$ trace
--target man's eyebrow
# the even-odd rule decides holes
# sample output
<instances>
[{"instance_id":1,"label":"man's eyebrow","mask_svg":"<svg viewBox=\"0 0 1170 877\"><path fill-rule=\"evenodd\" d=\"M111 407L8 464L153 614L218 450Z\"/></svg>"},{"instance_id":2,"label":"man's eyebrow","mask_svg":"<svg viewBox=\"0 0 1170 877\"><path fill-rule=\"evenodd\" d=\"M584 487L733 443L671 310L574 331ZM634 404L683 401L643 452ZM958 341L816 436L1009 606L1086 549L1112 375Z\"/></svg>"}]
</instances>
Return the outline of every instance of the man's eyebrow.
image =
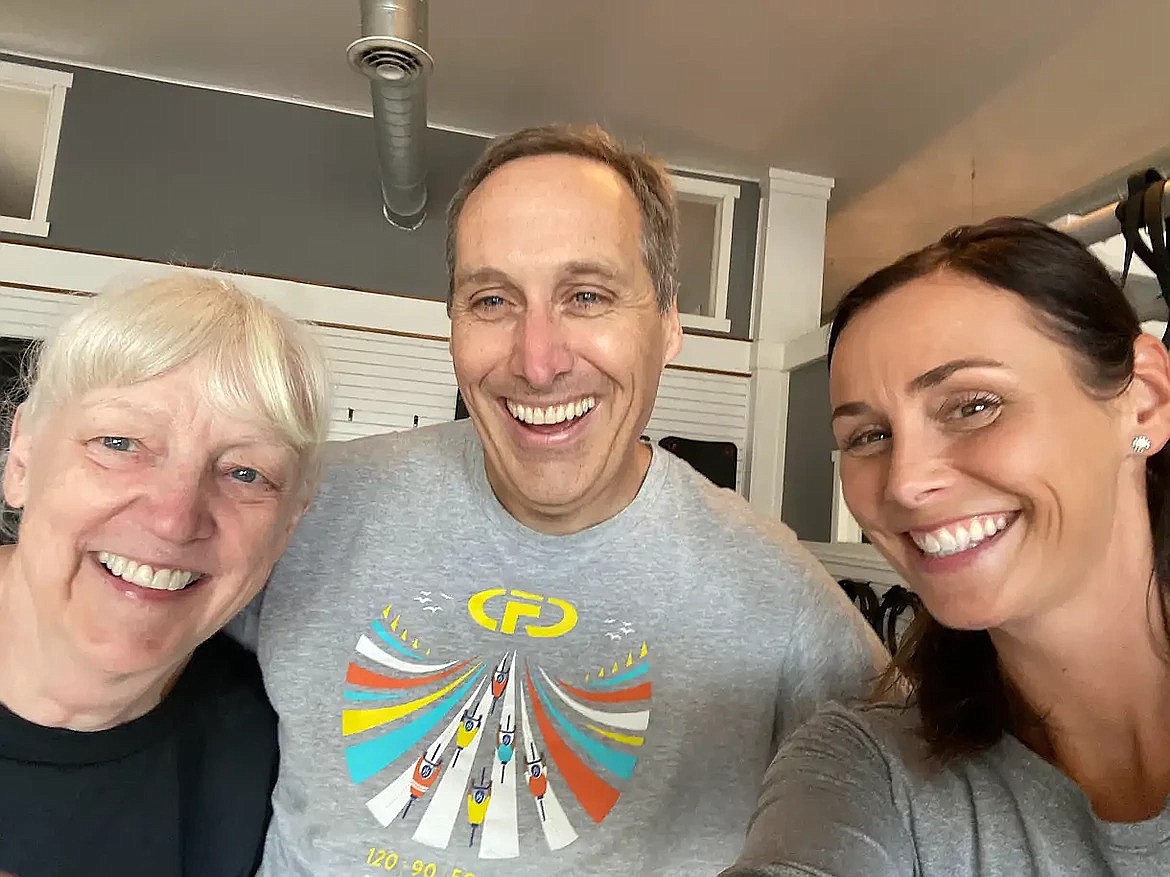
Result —
<instances>
[{"instance_id":1,"label":"man's eyebrow","mask_svg":"<svg viewBox=\"0 0 1170 877\"><path fill-rule=\"evenodd\" d=\"M620 279L623 275L619 269L603 261L587 260L576 260L565 264L561 270L562 274L575 277L586 276L598 277L613 280Z\"/></svg>"},{"instance_id":2,"label":"man's eyebrow","mask_svg":"<svg viewBox=\"0 0 1170 877\"><path fill-rule=\"evenodd\" d=\"M511 279L507 273L499 269L491 267L485 267L466 272L457 273L455 277L455 286L471 284L490 284L513 285Z\"/></svg>"}]
</instances>

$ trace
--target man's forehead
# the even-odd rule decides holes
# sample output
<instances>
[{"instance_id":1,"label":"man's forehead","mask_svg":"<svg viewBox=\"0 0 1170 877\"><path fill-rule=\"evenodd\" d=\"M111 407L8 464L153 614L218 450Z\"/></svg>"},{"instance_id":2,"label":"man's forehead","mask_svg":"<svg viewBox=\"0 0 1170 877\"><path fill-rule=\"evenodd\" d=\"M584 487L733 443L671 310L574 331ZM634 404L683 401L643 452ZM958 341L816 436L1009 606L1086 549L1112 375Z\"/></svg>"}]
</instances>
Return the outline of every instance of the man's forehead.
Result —
<instances>
[{"instance_id":1,"label":"man's forehead","mask_svg":"<svg viewBox=\"0 0 1170 877\"><path fill-rule=\"evenodd\" d=\"M513 220L539 215L544 222L559 216L568 219L594 213L601 221L641 223L638 204L631 189L616 171L592 159L563 155L549 155L516 159L495 170L471 193L459 218L456 231L461 238L470 226L479 226L478 220L507 216Z\"/></svg>"},{"instance_id":2,"label":"man's forehead","mask_svg":"<svg viewBox=\"0 0 1170 877\"><path fill-rule=\"evenodd\" d=\"M581 180L586 179L617 192L629 189L624 180L616 170L599 160L579 155L554 153L542 155L520 157L505 163L491 172L472 195L490 188L529 185L533 185L541 182L555 185L578 184Z\"/></svg>"}]
</instances>

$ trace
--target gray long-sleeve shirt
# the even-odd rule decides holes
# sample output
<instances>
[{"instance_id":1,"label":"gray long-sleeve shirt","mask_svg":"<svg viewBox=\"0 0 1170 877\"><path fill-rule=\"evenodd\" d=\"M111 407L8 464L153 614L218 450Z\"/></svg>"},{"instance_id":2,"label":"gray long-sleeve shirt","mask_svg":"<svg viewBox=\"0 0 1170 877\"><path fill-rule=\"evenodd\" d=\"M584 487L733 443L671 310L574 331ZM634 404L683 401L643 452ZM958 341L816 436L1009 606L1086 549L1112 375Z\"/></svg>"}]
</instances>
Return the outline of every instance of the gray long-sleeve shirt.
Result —
<instances>
[{"instance_id":1,"label":"gray long-sleeve shirt","mask_svg":"<svg viewBox=\"0 0 1170 877\"><path fill-rule=\"evenodd\" d=\"M1170 874L1170 809L1139 823L1111 823L1096 817L1086 796L1072 780L1009 735L989 751L943 766L930 759L917 732L918 712L887 705L852 710L833 705L818 714L785 741L768 772L745 852L722 877L977 877L1000 875L1165 877Z\"/></svg>"}]
</instances>

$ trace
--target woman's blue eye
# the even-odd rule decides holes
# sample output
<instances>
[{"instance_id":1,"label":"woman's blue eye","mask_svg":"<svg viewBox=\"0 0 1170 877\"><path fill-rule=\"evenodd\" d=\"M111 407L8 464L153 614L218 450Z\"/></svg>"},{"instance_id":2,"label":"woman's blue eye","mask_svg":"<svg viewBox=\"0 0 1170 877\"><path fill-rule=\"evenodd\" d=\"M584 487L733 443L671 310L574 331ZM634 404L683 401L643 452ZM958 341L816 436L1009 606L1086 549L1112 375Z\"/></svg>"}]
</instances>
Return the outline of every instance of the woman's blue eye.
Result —
<instances>
[{"instance_id":1,"label":"woman's blue eye","mask_svg":"<svg viewBox=\"0 0 1170 877\"><path fill-rule=\"evenodd\" d=\"M121 452L127 452L133 450L134 444L133 440L125 437L117 436L103 436L101 439L102 445L108 449Z\"/></svg>"},{"instance_id":2,"label":"woman's blue eye","mask_svg":"<svg viewBox=\"0 0 1170 877\"><path fill-rule=\"evenodd\" d=\"M256 470L246 467L238 467L231 470L230 474L235 479L244 483L254 483L260 476Z\"/></svg>"}]
</instances>

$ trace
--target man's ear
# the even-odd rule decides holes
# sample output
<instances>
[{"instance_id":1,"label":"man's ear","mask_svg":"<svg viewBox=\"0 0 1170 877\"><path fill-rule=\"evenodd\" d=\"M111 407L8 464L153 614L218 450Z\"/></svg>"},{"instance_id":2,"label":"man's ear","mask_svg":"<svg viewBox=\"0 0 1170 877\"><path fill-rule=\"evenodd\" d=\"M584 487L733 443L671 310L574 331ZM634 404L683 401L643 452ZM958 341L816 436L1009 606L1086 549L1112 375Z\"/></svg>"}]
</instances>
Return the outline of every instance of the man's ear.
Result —
<instances>
[{"instance_id":1,"label":"man's ear","mask_svg":"<svg viewBox=\"0 0 1170 877\"><path fill-rule=\"evenodd\" d=\"M1147 453L1151 454L1160 451L1170 440L1170 354L1160 340L1146 332L1141 332L1134 342L1134 360L1133 379L1126 393L1130 403L1129 435L1125 437L1128 442L1139 435L1147 436L1151 445Z\"/></svg>"},{"instance_id":2,"label":"man's ear","mask_svg":"<svg viewBox=\"0 0 1170 877\"><path fill-rule=\"evenodd\" d=\"M23 508L27 500L28 484L29 456L32 444L32 439L25 414L27 405L23 402L16 410L12 424L10 441L3 472L3 486L4 498L8 505L17 509Z\"/></svg>"}]
</instances>

